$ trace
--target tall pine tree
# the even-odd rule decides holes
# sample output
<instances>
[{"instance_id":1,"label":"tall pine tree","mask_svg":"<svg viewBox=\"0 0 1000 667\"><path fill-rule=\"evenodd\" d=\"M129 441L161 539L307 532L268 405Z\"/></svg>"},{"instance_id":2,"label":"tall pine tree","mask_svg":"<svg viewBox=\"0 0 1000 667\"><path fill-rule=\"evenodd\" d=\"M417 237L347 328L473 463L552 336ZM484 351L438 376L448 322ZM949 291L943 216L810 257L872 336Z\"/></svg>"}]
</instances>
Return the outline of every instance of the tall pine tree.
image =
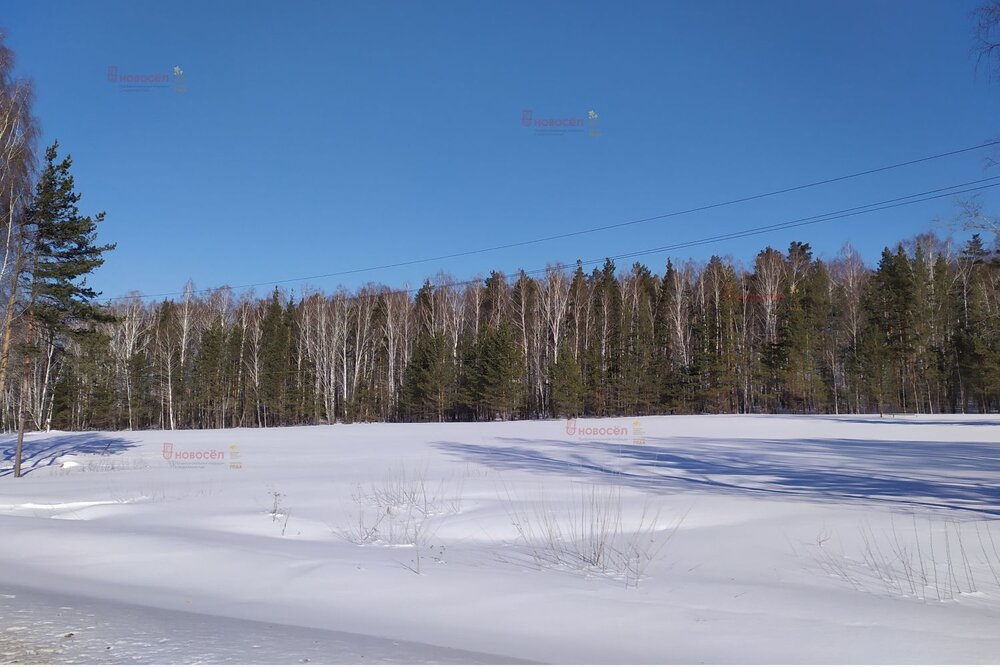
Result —
<instances>
[{"instance_id":1,"label":"tall pine tree","mask_svg":"<svg viewBox=\"0 0 1000 667\"><path fill-rule=\"evenodd\" d=\"M94 323L110 321L111 317L93 302L99 294L86 284L86 277L104 262L103 254L115 248L115 244L96 245L97 224L104 219L104 212L91 217L80 215L77 204L82 196L74 191L74 179L70 172L72 161L70 155L58 162L57 141L46 150L46 163L36 187L34 197L24 218L26 236L29 240L29 249L23 272L19 277L23 287L27 320L25 340L22 347L23 363L22 394L19 411L19 431L15 454L14 470L15 478L21 476L24 434L26 423L25 407L30 379L32 362L39 350L39 342L60 352L70 340L83 338Z\"/></svg>"}]
</instances>

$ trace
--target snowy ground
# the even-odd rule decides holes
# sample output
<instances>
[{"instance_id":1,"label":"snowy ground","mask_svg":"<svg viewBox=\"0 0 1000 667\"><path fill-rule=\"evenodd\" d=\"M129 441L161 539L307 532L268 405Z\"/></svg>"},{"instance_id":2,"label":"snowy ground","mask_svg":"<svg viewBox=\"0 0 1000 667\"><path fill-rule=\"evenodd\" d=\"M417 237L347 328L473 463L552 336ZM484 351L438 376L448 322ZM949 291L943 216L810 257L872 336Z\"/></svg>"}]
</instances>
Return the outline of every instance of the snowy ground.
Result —
<instances>
[{"instance_id":1,"label":"snowy ground","mask_svg":"<svg viewBox=\"0 0 1000 667\"><path fill-rule=\"evenodd\" d=\"M29 473L21 480L0 469L0 662L709 662L999 662L1000 658L1000 417L817 417L722 416L436 425L347 425L259 430L34 434L28 437ZM14 439L3 437L0 448L9 462Z\"/></svg>"}]
</instances>

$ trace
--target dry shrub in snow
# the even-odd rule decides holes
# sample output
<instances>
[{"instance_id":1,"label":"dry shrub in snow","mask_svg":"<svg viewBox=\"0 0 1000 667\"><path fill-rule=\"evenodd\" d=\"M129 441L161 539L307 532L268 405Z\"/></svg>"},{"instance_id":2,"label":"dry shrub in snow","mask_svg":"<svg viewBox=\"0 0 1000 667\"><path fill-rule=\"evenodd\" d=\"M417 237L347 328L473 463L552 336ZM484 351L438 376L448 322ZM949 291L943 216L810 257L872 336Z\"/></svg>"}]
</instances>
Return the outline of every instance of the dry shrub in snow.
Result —
<instances>
[{"instance_id":1,"label":"dry shrub in snow","mask_svg":"<svg viewBox=\"0 0 1000 667\"><path fill-rule=\"evenodd\" d=\"M434 518L461 512L463 486L461 481L449 490L444 482L428 484L426 470L415 473L399 468L386 474L383 480L366 485L356 485L351 495L356 511L335 532L354 544L414 548L414 559L403 566L419 574L424 551L433 535L430 521ZM431 547L435 561L441 562L444 546Z\"/></svg>"},{"instance_id":2,"label":"dry shrub in snow","mask_svg":"<svg viewBox=\"0 0 1000 667\"><path fill-rule=\"evenodd\" d=\"M639 585L650 564L675 534L683 521L683 517L664 530L659 528L660 512L646 500L637 514L626 513L619 487L589 486L581 492L574 492L568 502L555 503L541 497L527 502L515 498L505 486L507 512L518 536L516 547L519 552L528 556L535 566L542 568L555 568L589 574L597 574L623 579L626 587ZM501 554L501 560L510 560Z\"/></svg>"},{"instance_id":3,"label":"dry shrub in snow","mask_svg":"<svg viewBox=\"0 0 1000 667\"><path fill-rule=\"evenodd\" d=\"M889 527L877 530L868 523L859 528L859 538L851 552L840 548L836 554L828 539L817 540L814 559L823 570L849 584L857 590L929 601L952 601L964 596L1000 598L1000 528L995 521L973 521L937 520L931 517L919 519L915 514L901 520L891 516Z\"/></svg>"}]
</instances>

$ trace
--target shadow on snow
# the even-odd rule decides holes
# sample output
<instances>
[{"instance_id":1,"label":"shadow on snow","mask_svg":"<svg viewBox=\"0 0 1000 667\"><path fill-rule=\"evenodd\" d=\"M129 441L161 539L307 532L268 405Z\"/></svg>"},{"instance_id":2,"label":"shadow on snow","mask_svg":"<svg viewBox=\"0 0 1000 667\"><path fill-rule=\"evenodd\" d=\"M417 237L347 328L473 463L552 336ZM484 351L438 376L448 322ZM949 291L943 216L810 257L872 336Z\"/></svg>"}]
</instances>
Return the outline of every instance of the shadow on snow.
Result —
<instances>
[{"instance_id":1,"label":"shadow on snow","mask_svg":"<svg viewBox=\"0 0 1000 667\"><path fill-rule=\"evenodd\" d=\"M26 435L23 447L22 476L29 474L34 470L55 465L59 457L68 455L105 454L110 455L120 453L136 446L135 442L120 437L99 433L82 433L60 434L30 433ZM0 437L0 451L2 451L3 467L0 471L0 477L13 476L13 464L16 447L16 433Z\"/></svg>"},{"instance_id":2,"label":"shadow on snow","mask_svg":"<svg viewBox=\"0 0 1000 667\"><path fill-rule=\"evenodd\" d=\"M436 442L434 446L456 457L500 469L562 475L621 484L652 492L671 492L700 489L724 493L784 496L842 502L881 502L931 508L967 510L1000 516L1000 443L972 442L916 442L834 439L779 440L761 439L647 438L644 445L611 441L503 438L495 446L460 442Z\"/></svg>"},{"instance_id":3,"label":"shadow on snow","mask_svg":"<svg viewBox=\"0 0 1000 667\"><path fill-rule=\"evenodd\" d=\"M848 423L889 425L956 426L985 426L1000 427L1000 419L994 418L983 418L979 415L964 416L960 415L951 415L947 418L940 418L940 416L922 415L887 415L886 417L868 416L820 415L813 415L809 418Z\"/></svg>"}]
</instances>

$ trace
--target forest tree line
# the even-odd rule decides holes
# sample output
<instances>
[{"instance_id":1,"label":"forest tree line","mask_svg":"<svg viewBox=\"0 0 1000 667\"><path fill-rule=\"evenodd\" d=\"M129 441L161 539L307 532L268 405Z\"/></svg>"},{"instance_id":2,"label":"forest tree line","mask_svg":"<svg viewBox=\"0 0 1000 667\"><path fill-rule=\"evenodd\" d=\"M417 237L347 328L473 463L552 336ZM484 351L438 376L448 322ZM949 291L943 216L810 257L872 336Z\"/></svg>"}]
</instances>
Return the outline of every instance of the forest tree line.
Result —
<instances>
[{"instance_id":1,"label":"forest tree line","mask_svg":"<svg viewBox=\"0 0 1000 667\"><path fill-rule=\"evenodd\" d=\"M558 417L709 413L755 413L994 412L1000 409L1000 257L976 235L956 251L931 234L884 251L876 267L867 267L849 245L832 262L815 258L808 244L793 242L785 252L765 247L747 269L717 256L704 263L667 264L661 275L638 263L620 272L610 260L590 272L551 267L542 276L490 274L486 279L457 284L441 279L412 292L369 284L355 291L315 292L293 297L277 289L265 298L224 288L200 292L190 282L180 297L150 304L137 294L106 305L113 318L60 350L40 339L25 403L35 429L213 428L328 423L339 421L483 420ZM6 386L3 424L15 424L18 387Z\"/></svg>"},{"instance_id":2,"label":"forest tree line","mask_svg":"<svg viewBox=\"0 0 1000 667\"><path fill-rule=\"evenodd\" d=\"M706 262L665 263L660 274L641 264L619 269L611 260L588 272L580 265L456 283L443 277L412 291L371 284L357 289L294 295L276 290L265 298L228 289L196 290L190 283L178 297L153 303L139 295L100 302L85 280L115 245L97 243L97 226L104 214L82 215L68 157L60 157L55 142L40 156L31 82L14 76L14 56L0 38L0 429L23 430L258 427L343 421L470 420L702 413L994 412L1000 410L1000 256L977 235L959 248L928 234L887 249L871 268L848 246L830 262L815 257L808 243L794 242L785 250L765 247L747 267L717 255ZM993 63L1000 0L994 0L980 12L979 39ZM965 219L1000 239L1000 220L988 217L973 201L965 210Z\"/></svg>"}]
</instances>

